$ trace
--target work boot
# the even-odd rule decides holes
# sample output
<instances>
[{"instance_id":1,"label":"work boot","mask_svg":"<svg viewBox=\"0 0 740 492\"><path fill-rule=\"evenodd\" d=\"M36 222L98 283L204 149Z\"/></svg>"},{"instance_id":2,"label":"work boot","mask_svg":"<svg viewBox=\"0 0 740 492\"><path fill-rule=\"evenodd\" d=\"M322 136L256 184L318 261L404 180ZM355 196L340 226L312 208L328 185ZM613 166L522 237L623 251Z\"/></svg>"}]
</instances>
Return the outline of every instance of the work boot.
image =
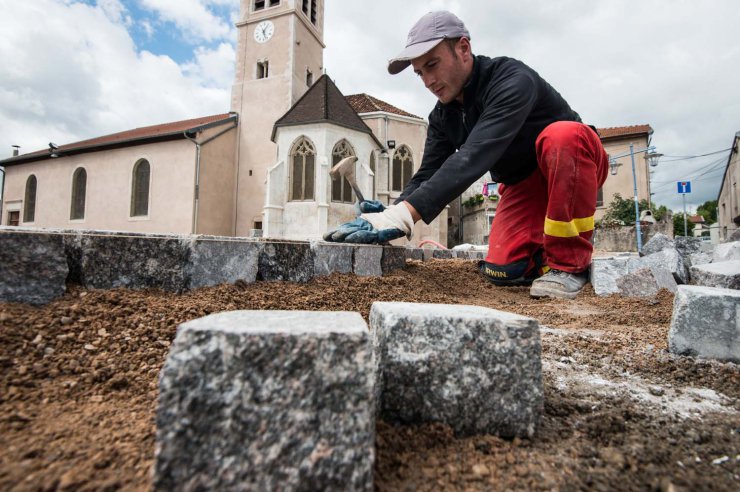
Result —
<instances>
[{"instance_id":1,"label":"work boot","mask_svg":"<svg viewBox=\"0 0 740 492\"><path fill-rule=\"evenodd\" d=\"M555 269L551 269L547 273L533 281L530 291L531 297L549 297L567 299L574 299L589 280L589 271L574 273L570 273Z\"/></svg>"}]
</instances>

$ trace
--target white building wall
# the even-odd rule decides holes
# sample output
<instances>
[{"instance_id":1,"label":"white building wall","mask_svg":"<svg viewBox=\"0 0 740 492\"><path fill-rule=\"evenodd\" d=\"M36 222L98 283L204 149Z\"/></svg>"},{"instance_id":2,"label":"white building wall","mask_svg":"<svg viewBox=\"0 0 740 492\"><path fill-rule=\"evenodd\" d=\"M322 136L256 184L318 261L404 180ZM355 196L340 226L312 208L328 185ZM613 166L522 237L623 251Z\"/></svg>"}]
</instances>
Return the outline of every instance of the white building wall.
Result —
<instances>
[{"instance_id":1,"label":"white building wall","mask_svg":"<svg viewBox=\"0 0 740 492\"><path fill-rule=\"evenodd\" d=\"M332 161L331 154L335 145L343 139L348 141L353 148L358 159L356 166L357 185L365 196L372 197L372 173L369 167L370 154L377 146L370 136L362 132L327 123L278 128L276 139L278 147L278 163L269 171L267 181L268 194L265 206L266 226L265 235L270 237L301 240L321 238L324 233L356 217L354 204L331 202L331 179L329 175ZM290 153L294 145L302 137L307 137L313 144L317 153L314 180L315 199L311 201L289 201L291 160Z\"/></svg>"}]
</instances>

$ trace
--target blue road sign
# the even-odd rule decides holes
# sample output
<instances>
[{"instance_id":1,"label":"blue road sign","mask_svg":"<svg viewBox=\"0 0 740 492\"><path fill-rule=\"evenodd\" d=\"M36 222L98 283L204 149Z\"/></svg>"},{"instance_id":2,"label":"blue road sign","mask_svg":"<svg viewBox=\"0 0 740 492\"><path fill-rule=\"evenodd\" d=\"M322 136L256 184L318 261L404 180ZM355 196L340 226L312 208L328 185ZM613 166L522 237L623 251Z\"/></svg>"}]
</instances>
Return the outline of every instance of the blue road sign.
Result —
<instances>
[{"instance_id":1,"label":"blue road sign","mask_svg":"<svg viewBox=\"0 0 740 492\"><path fill-rule=\"evenodd\" d=\"M677 182L677 190L679 194L684 194L691 193L691 182L689 181L681 181Z\"/></svg>"}]
</instances>

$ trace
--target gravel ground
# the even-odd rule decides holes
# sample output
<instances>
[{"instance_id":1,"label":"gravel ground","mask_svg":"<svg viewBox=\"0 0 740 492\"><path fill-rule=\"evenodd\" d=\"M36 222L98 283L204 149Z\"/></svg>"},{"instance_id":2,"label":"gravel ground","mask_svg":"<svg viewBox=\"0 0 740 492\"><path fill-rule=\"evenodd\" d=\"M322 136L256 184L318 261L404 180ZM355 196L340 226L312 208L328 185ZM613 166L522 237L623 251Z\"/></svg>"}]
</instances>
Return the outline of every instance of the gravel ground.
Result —
<instances>
[{"instance_id":1,"label":"gravel ground","mask_svg":"<svg viewBox=\"0 0 740 492\"><path fill-rule=\"evenodd\" d=\"M215 312L240 309L355 310L366 318L373 301L430 302L486 306L537 318L542 325L545 410L539 430L531 440L505 440L489 435L457 440L444 425L393 426L378 422L376 489L382 491L429 490L726 490L740 490L740 366L673 356L666 351L673 297L666 291L651 299L594 296L589 286L575 301L530 299L527 288L498 288L480 278L472 261L439 260L422 263L410 261L407 269L382 278L364 278L337 274L304 284L266 283L224 285L179 295L155 291L87 291L71 285L65 297L43 307L0 303L0 490L145 490L150 489L158 374L179 323Z\"/></svg>"}]
</instances>

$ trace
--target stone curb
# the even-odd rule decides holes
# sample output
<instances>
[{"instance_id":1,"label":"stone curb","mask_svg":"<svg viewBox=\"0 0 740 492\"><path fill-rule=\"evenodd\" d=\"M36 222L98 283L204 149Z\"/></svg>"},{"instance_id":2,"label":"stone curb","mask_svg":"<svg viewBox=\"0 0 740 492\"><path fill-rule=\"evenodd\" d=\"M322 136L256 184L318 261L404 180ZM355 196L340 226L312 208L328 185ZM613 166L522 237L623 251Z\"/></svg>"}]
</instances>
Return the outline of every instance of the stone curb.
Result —
<instances>
[{"instance_id":1,"label":"stone curb","mask_svg":"<svg viewBox=\"0 0 740 492\"><path fill-rule=\"evenodd\" d=\"M314 278L335 273L353 273L360 276L380 276L405 267L407 248L390 246L337 244L318 241L296 241L188 235L130 233L111 231L44 229L0 227L0 302L23 302L44 304L64 294L67 281L92 289L130 288L135 289L156 288L176 292L233 282L278 281L307 282Z\"/></svg>"}]
</instances>

